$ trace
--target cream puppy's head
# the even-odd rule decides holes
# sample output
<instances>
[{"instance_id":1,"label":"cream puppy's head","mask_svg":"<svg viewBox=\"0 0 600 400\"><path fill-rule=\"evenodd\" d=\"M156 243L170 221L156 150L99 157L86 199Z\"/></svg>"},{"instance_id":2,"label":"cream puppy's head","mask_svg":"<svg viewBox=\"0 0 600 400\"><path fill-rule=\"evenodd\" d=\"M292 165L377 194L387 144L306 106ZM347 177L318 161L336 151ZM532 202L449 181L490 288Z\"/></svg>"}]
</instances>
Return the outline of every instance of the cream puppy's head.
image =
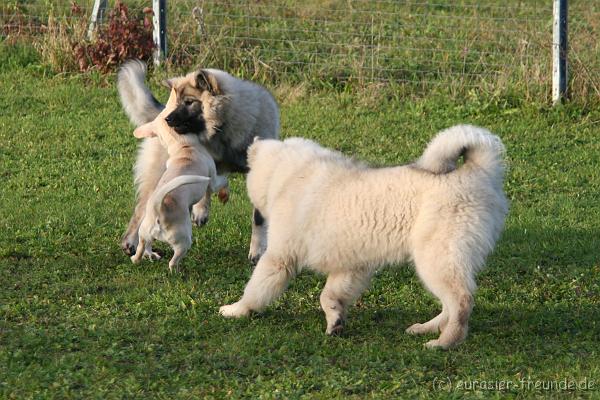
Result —
<instances>
[{"instance_id":1,"label":"cream puppy's head","mask_svg":"<svg viewBox=\"0 0 600 400\"><path fill-rule=\"evenodd\" d=\"M187 134L179 134L176 130L169 126L165 119L177 106L177 93L174 87L172 87L169 98L164 108L154 120L135 129L133 134L137 138L158 137L164 147L168 148L173 145L193 145L199 143L199 140L197 135L193 133Z\"/></svg>"}]
</instances>

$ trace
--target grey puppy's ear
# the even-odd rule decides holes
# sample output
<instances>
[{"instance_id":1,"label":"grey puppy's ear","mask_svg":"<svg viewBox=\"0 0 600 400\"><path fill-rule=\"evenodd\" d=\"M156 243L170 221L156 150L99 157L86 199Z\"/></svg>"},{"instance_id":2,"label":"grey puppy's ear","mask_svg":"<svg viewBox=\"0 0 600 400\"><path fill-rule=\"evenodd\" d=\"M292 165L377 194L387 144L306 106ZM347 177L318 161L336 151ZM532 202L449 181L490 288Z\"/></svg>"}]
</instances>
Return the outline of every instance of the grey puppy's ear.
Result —
<instances>
[{"instance_id":1,"label":"grey puppy's ear","mask_svg":"<svg viewBox=\"0 0 600 400\"><path fill-rule=\"evenodd\" d=\"M220 95L221 91L219 85L215 76L211 73L205 70L200 70L196 77L196 84L197 88L204 91L208 91L212 96Z\"/></svg>"}]
</instances>

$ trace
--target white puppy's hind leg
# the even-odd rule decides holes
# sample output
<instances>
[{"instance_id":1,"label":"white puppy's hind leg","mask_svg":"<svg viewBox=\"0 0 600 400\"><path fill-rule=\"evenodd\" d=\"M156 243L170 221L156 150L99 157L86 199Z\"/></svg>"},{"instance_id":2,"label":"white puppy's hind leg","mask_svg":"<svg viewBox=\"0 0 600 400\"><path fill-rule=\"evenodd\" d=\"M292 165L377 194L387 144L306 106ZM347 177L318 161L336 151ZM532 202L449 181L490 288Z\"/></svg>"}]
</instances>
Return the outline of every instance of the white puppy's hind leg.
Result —
<instances>
[{"instance_id":1,"label":"white puppy's hind leg","mask_svg":"<svg viewBox=\"0 0 600 400\"><path fill-rule=\"evenodd\" d=\"M241 317L249 315L250 311L261 311L273 301L280 296L286 288L289 281L296 273L296 267L290 262L274 256L267 251L259 261L244 291L242 298L234 304L222 306L219 311L222 316L229 317Z\"/></svg>"},{"instance_id":2,"label":"white puppy's hind leg","mask_svg":"<svg viewBox=\"0 0 600 400\"><path fill-rule=\"evenodd\" d=\"M406 333L414 335L421 334L434 333L438 333L443 330L448 320L448 315L447 308L443 306L442 311L435 317L428 321L424 323L416 323L412 325L406 329Z\"/></svg>"},{"instance_id":3,"label":"white puppy's hind leg","mask_svg":"<svg viewBox=\"0 0 600 400\"><path fill-rule=\"evenodd\" d=\"M343 273L333 273L328 276L325 286L321 294L320 299L321 306L325 314L327 323L326 333L330 335L336 335L341 333L346 319L348 308L360 295L368 285L370 280L370 274L361 274L354 272L345 272Z\"/></svg>"},{"instance_id":4,"label":"white puppy's hind leg","mask_svg":"<svg viewBox=\"0 0 600 400\"><path fill-rule=\"evenodd\" d=\"M440 257L439 251L431 251L431 249L424 249L415 255L416 270L426 287L440 300L443 305L442 313L432 320L423 324L416 324L407 329L409 333L433 332L436 324L441 332L439 338L426 343L425 347L447 349L457 345L466 338L468 329L468 322L473 306L473 297L469 286L475 287L469 274L470 269L450 257Z\"/></svg>"}]
</instances>

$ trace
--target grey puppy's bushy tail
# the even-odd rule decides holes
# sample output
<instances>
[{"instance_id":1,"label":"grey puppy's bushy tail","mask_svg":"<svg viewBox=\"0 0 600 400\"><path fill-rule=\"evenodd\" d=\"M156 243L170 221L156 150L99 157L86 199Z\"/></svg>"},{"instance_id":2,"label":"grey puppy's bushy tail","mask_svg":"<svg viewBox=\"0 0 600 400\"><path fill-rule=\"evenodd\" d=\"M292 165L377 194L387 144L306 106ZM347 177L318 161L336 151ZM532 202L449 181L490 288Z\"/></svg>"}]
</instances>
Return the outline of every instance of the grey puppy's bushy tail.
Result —
<instances>
[{"instance_id":1,"label":"grey puppy's bushy tail","mask_svg":"<svg viewBox=\"0 0 600 400\"><path fill-rule=\"evenodd\" d=\"M436 174L445 174L457 169L457 162L462 155L464 158L464 165L471 164L482 169L496 179L502 179L504 174L504 157L505 149L500 138L483 128L470 125L458 125L440 132L429 144L420 158L415 162L418 167Z\"/></svg>"},{"instance_id":2,"label":"grey puppy's bushy tail","mask_svg":"<svg viewBox=\"0 0 600 400\"><path fill-rule=\"evenodd\" d=\"M154 120L164 107L153 95L145 84L145 78L147 69L146 64L139 60L128 60L119 69L117 76L117 87L124 110L130 120L135 126L139 126Z\"/></svg>"}]
</instances>

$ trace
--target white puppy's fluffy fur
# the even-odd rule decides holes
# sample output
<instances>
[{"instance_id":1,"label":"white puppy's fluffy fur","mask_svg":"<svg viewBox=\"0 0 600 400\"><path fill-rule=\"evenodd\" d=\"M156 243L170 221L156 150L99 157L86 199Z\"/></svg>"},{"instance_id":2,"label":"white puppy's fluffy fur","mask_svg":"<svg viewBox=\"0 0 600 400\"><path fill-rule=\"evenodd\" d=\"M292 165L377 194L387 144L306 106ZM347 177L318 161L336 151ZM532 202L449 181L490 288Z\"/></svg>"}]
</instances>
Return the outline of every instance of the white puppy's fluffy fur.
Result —
<instances>
[{"instance_id":1,"label":"white puppy's fluffy fur","mask_svg":"<svg viewBox=\"0 0 600 400\"><path fill-rule=\"evenodd\" d=\"M386 168L370 168L306 139L258 140L249 149L248 193L252 202L268 221L268 246L238 302L220 308L221 314L228 317L241 317L263 309L284 291L290 279L304 267L329 275L320 299L327 321L327 334L338 333L343 327L348 308L367 286L373 273L382 265L412 261L422 282L442 303L442 313L426 323L413 325L406 330L412 334L442 332L438 339L429 341L425 346L447 348L459 343L466 337L468 320L473 306L473 295L476 288L475 275L481 268L500 235L508 209L508 204L502 189L504 170L503 158L504 148L499 138L482 128L462 124L439 133L428 146L420 159L410 165ZM462 155L465 160L462 166L456 164Z\"/></svg>"}]
</instances>

